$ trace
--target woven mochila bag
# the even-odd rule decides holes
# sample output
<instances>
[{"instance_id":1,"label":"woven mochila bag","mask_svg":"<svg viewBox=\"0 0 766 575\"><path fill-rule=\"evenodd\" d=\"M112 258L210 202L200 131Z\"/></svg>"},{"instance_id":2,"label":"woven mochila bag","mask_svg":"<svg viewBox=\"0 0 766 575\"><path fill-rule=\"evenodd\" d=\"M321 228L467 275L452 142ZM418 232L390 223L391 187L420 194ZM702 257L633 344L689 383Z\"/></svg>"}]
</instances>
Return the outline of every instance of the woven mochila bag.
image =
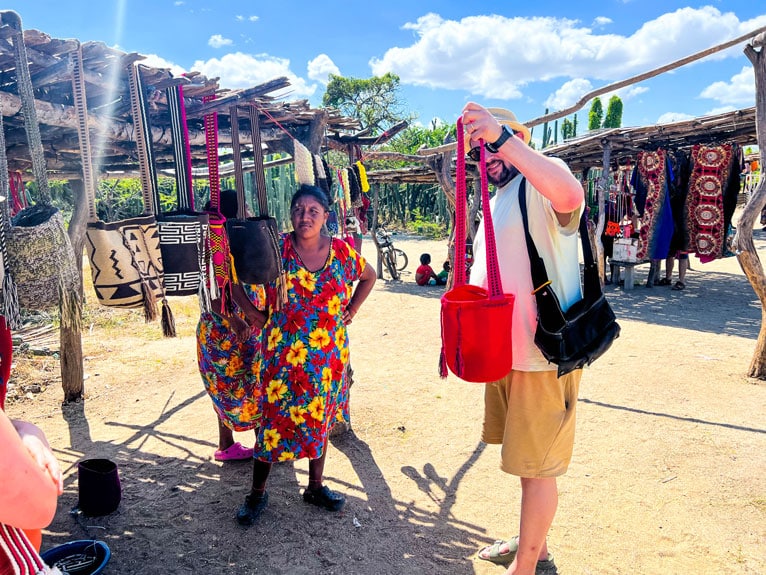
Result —
<instances>
[{"instance_id":1,"label":"woven mochila bag","mask_svg":"<svg viewBox=\"0 0 766 575\"><path fill-rule=\"evenodd\" d=\"M14 11L3 11L1 15L2 23L8 25L13 31L10 38L14 49L17 84L32 163L32 170L39 192L36 204L24 208L11 219L7 201L2 204L2 221L7 259L5 263L10 277L15 284L19 306L26 309L45 310L59 305L62 293L68 293L75 289L79 275L76 269L73 250L60 212L52 203L39 127L34 100L34 95L20 17ZM10 185L2 118L0 113L0 177L3 196L8 197Z\"/></svg>"},{"instance_id":2,"label":"woven mochila bag","mask_svg":"<svg viewBox=\"0 0 766 575\"><path fill-rule=\"evenodd\" d=\"M156 187L156 176L151 155L145 112L138 68L131 64L129 79L133 117L136 128L136 139L139 159L144 209L144 215L113 222L98 221L95 203L94 189L88 193L89 207L89 219L86 230L86 251L90 261L93 284L99 303L107 307L126 308L143 308L146 321L157 319L157 300L163 301L163 330L166 335L175 335L172 318L164 296L163 269L157 221L155 217L154 194Z\"/></svg>"},{"instance_id":3,"label":"woven mochila bag","mask_svg":"<svg viewBox=\"0 0 766 575\"><path fill-rule=\"evenodd\" d=\"M208 214L195 212L191 167L191 157L183 93L183 87L179 85L166 88L166 92L170 114L175 168L177 207L176 211L164 212L159 210L160 203L158 196L155 203L159 207L156 216L159 231L160 245L164 270L165 296L180 296L197 295L205 276L205 262L204 255L209 222Z\"/></svg>"},{"instance_id":4,"label":"woven mochila bag","mask_svg":"<svg viewBox=\"0 0 766 575\"><path fill-rule=\"evenodd\" d=\"M489 285L489 289L467 284L465 270L466 208L465 143L462 120L458 118L457 127L456 213L455 236L455 285L441 297L441 325L442 347L439 369L442 378L447 377L447 368L464 381L485 383L500 380L512 370L512 320L515 296L503 293L489 201L484 144L480 142L481 155L480 162L482 206L483 211Z\"/></svg>"}]
</instances>

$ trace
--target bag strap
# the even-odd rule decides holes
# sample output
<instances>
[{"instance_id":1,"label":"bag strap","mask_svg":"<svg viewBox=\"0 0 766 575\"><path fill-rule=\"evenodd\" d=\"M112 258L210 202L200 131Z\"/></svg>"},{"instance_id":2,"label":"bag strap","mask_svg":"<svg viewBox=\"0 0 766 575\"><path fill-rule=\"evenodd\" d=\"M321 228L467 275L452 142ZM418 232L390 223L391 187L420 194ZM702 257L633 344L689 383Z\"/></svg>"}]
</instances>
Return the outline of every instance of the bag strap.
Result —
<instances>
[{"instance_id":1,"label":"bag strap","mask_svg":"<svg viewBox=\"0 0 766 575\"><path fill-rule=\"evenodd\" d=\"M264 167L262 143L260 130L259 113L257 106L254 104L250 106L249 112L251 127L251 132L254 160L254 170L259 212L259 216L264 217L268 217L269 213L268 208Z\"/></svg>"},{"instance_id":2,"label":"bag strap","mask_svg":"<svg viewBox=\"0 0 766 575\"><path fill-rule=\"evenodd\" d=\"M456 271L455 288L466 283L465 270L466 212L467 201L466 180L465 139L463 135L463 127L462 118L458 118L457 123L456 193L456 212L455 235L456 242L455 255L455 265ZM504 298L497 254L495 236L490 206L484 141L480 139L480 166L481 198L484 221L487 267L490 299Z\"/></svg>"},{"instance_id":3,"label":"bag strap","mask_svg":"<svg viewBox=\"0 0 766 575\"><path fill-rule=\"evenodd\" d=\"M544 261L539 255L529 229L526 195L526 178L522 178L519 189L519 202L525 234L526 244L529 257L534 291L539 306L544 296L544 288L551 284L546 271ZM580 218L579 229L584 261L584 278L583 295L585 299L596 300L602 293L597 264L594 259L591 243L588 237L587 222L587 216L584 210Z\"/></svg>"},{"instance_id":4,"label":"bag strap","mask_svg":"<svg viewBox=\"0 0 766 575\"><path fill-rule=\"evenodd\" d=\"M230 113L231 135L234 165L235 187L237 198L237 219L245 219L247 216L247 208L244 185L244 178L242 161L241 146L239 134L239 124L238 107L235 102L230 108Z\"/></svg>"},{"instance_id":5,"label":"bag strap","mask_svg":"<svg viewBox=\"0 0 766 575\"><path fill-rule=\"evenodd\" d=\"M21 19L17 13L12 11L4 11L2 15L3 23L8 24L13 31L12 35L15 61L17 87L21 103L25 129L28 141L32 164L32 171L38 186L39 194L38 203L48 205L52 204L52 200L47 176L44 152L35 105L34 90L29 69L28 60L23 34Z\"/></svg>"},{"instance_id":6,"label":"bag strap","mask_svg":"<svg viewBox=\"0 0 766 575\"><path fill-rule=\"evenodd\" d=\"M183 91L183 85L166 87L166 94L171 123L171 131L175 169L176 190L177 198L177 209L181 212L194 212L194 198L192 176L191 154L188 128Z\"/></svg>"},{"instance_id":7,"label":"bag strap","mask_svg":"<svg viewBox=\"0 0 766 575\"><path fill-rule=\"evenodd\" d=\"M130 64L129 69L129 88L132 119L134 124L143 200L144 204L144 214L157 214L159 207L158 189L151 138L151 130L146 105L145 93L143 87L139 64Z\"/></svg>"},{"instance_id":8,"label":"bag strap","mask_svg":"<svg viewBox=\"0 0 766 575\"><path fill-rule=\"evenodd\" d=\"M210 211L217 213L220 217L220 183L218 157L218 130L217 113L213 112L204 116L204 126L205 130L207 159L210 194ZM203 97L203 103L207 103L216 99L215 93Z\"/></svg>"},{"instance_id":9,"label":"bag strap","mask_svg":"<svg viewBox=\"0 0 766 575\"><path fill-rule=\"evenodd\" d=\"M70 62L72 70L72 79L73 101L77 117L77 127L79 144L82 158L82 169L84 189L88 207L88 221L97 221L97 214L95 202L96 188L95 176L93 172L92 151L88 121L86 91L83 68L82 55L82 46L78 45L78 49L70 52Z\"/></svg>"},{"instance_id":10,"label":"bag strap","mask_svg":"<svg viewBox=\"0 0 766 575\"><path fill-rule=\"evenodd\" d=\"M2 254L2 264L4 268L4 279L0 288L2 299L0 303L0 310L7 319L8 325L13 329L20 329L22 324L20 314L20 307L18 302L17 289L9 267L9 258L7 247L6 234L10 232L11 224L8 191L11 186L8 168L2 112L0 111L0 195L6 196L6 200L0 202L0 254Z\"/></svg>"}]
</instances>

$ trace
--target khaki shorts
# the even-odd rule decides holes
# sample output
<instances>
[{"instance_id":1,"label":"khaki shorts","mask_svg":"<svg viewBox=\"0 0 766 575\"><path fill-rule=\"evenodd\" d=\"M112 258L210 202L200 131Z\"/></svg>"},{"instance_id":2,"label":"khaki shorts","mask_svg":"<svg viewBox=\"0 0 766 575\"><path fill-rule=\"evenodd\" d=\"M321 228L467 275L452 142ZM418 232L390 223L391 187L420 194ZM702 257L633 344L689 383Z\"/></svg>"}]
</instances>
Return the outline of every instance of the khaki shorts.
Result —
<instances>
[{"instance_id":1,"label":"khaki shorts","mask_svg":"<svg viewBox=\"0 0 766 575\"><path fill-rule=\"evenodd\" d=\"M513 371L503 379L485 385L485 414L481 439L488 444L502 444L501 455L501 469L507 473L526 478L556 477L566 472L572 455L575 431L576 407L582 370L576 370L558 379L555 371L524 372Z\"/></svg>"}]
</instances>

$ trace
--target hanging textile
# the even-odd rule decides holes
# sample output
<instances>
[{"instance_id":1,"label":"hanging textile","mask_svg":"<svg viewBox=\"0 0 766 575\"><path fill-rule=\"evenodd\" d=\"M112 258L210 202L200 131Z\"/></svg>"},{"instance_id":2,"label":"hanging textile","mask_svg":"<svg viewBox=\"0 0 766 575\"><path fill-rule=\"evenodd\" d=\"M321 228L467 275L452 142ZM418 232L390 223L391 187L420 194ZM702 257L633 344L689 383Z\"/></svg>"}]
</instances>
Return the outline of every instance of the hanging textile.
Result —
<instances>
[{"instance_id":1,"label":"hanging textile","mask_svg":"<svg viewBox=\"0 0 766 575\"><path fill-rule=\"evenodd\" d=\"M218 151L218 121L217 112L212 112L204 116L204 123L206 139L206 147L210 194L209 208L207 212L209 217L209 226L208 243L206 251L206 267L207 271L205 285L209 292L209 296L200 298L200 307L203 312L210 310L212 300L221 300L220 312L226 312L231 309L231 255L228 238L226 231L226 219L220 211L220 185ZM212 94L203 97L203 103L208 103L216 100L216 95Z\"/></svg>"},{"instance_id":2,"label":"hanging textile","mask_svg":"<svg viewBox=\"0 0 766 575\"><path fill-rule=\"evenodd\" d=\"M690 179L687 206L690 249L704 263L723 256L725 236L725 221L723 192L729 177L733 157L731 144L709 145L698 144L693 146L691 154L692 168Z\"/></svg>"},{"instance_id":3,"label":"hanging textile","mask_svg":"<svg viewBox=\"0 0 766 575\"><path fill-rule=\"evenodd\" d=\"M638 184L646 190L646 198L641 219L640 236L640 242L637 256L639 260L649 259L654 260L664 259L668 256L671 238L673 233L673 222L668 191L667 172L667 158L665 150L659 149L655 152L640 152L637 158Z\"/></svg>"},{"instance_id":4,"label":"hanging textile","mask_svg":"<svg viewBox=\"0 0 766 575\"><path fill-rule=\"evenodd\" d=\"M668 188L674 229L670 244L669 255L673 256L680 251L685 252L689 251L689 244L687 200L691 167L690 159L688 153L680 150L668 153L669 163L669 184Z\"/></svg>"}]
</instances>

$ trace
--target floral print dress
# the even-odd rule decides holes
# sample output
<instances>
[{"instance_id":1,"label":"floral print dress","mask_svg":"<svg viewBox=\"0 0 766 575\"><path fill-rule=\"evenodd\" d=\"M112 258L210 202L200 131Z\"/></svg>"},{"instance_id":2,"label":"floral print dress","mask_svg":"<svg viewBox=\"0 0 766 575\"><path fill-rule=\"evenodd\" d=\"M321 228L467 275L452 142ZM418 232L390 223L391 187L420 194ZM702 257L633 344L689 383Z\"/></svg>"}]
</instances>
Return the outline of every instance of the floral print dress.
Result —
<instances>
[{"instance_id":1,"label":"floral print dress","mask_svg":"<svg viewBox=\"0 0 766 575\"><path fill-rule=\"evenodd\" d=\"M254 330L250 338L244 342L238 342L235 333L230 329L228 321L213 313L206 312L201 315L197 328L197 353L199 369L203 383L213 403L214 409L224 425L235 431L245 431L255 428L259 423L258 402L259 386L258 372L260 368L260 330ZM242 284L245 292L250 300L260 309L264 308L265 294L263 286Z\"/></svg>"},{"instance_id":2,"label":"floral print dress","mask_svg":"<svg viewBox=\"0 0 766 575\"><path fill-rule=\"evenodd\" d=\"M281 243L287 288L287 301L276 310L278 291L276 281L267 286L268 320L262 331L262 364L259 409L262 419L254 454L260 460L272 462L304 458L315 459L322 456L328 432L336 421L348 421L348 389L346 375L349 353L347 332L342 316L351 296L353 282L359 278L366 264L366 260L345 242L332 238L328 257L322 269L312 272L304 266L292 245L290 234L282 234Z\"/></svg>"}]
</instances>

